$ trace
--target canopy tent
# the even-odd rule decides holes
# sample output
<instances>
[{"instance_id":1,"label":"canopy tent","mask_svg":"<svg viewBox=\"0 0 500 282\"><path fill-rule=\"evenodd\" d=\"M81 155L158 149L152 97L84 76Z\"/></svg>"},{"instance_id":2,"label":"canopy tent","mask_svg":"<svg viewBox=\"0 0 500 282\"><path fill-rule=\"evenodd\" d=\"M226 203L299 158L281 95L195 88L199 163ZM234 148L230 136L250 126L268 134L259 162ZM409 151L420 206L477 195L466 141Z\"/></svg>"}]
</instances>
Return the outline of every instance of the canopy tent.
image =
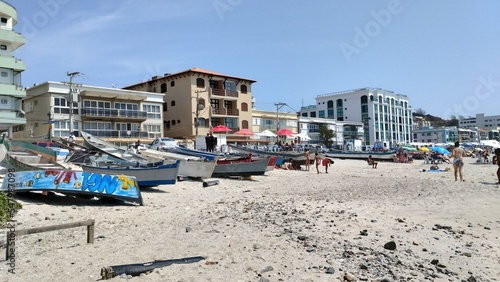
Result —
<instances>
[{"instance_id":1,"label":"canopy tent","mask_svg":"<svg viewBox=\"0 0 500 282\"><path fill-rule=\"evenodd\" d=\"M300 134L295 134L291 136L295 138L300 138L301 141L310 141L311 139L307 134L303 133L298 133Z\"/></svg>"},{"instance_id":2,"label":"canopy tent","mask_svg":"<svg viewBox=\"0 0 500 282\"><path fill-rule=\"evenodd\" d=\"M254 135L257 137L276 137L277 135L269 130L267 129L259 133L257 133Z\"/></svg>"}]
</instances>

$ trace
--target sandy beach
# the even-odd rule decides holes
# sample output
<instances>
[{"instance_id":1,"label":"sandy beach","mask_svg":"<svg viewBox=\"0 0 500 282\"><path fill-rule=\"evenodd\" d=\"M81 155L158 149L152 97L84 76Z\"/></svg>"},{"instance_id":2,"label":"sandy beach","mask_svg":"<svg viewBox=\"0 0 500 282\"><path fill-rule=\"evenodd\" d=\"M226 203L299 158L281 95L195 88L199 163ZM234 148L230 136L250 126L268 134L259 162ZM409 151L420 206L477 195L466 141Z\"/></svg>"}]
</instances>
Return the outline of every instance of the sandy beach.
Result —
<instances>
[{"instance_id":1,"label":"sandy beach","mask_svg":"<svg viewBox=\"0 0 500 282\"><path fill-rule=\"evenodd\" d=\"M86 244L86 228L82 227L16 237L16 257L15 274L10 274L4 260L0 265L0 281L99 281L101 267L200 256L206 259L196 263L171 265L137 277L115 277L111 281L391 281L500 281L500 185L495 185L497 165L476 164L473 158L465 161L465 182L454 182L452 172L421 172L431 166L418 160L412 164L380 163L376 170L367 165L366 161L336 160L328 174L315 172L275 170L248 180L219 179L220 184L204 188L200 182L188 181L143 190L144 206L120 204L112 205L60 196L19 198L24 207L16 217L18 229L51 225L89 219L96 220L94 244ZM5 229L1 229L0 240L5 240ZM452 165L438 165L443 169ZM3 260L4 248L0 248Z\"/></svg>"}]
</instances>

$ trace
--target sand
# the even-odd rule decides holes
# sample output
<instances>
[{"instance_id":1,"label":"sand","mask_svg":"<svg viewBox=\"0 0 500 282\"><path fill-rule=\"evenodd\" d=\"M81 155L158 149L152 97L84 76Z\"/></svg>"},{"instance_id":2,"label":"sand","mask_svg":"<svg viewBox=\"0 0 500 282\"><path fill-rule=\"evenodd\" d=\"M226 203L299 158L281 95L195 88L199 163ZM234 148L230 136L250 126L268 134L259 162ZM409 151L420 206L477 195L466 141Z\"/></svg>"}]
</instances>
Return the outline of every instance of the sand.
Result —
<instances>
[{"instance_id":1,"label":"sand","mask_svg":"<svg viewBox=\"0 0 500 282\"><path fill-rule=\"evenodd\" d=\"M16 237L16 274L7 274L9 267L4 263L0 263L0 281L98 281L102 267L188 257L203 256L204 260L196 263L171 265L137 277L114 277L112 281L392 281L498 281L500 277L500 186L495 185L497 165L475 164L475 159L467 159L465 167L465 182L454 182L452 172L420 172L431 167L418 161L412 164L380 163L376 170L363 161L337 159L328 174L302 171L275 170L248 180L220 179L219 185L203 188L201 182L185 181L142 191L145 206L127 205L103 205L95 201L77 200L65 197L40 197L20 198L23 208L16 217L18 229L51 225L89 219L96 220L94 244L86 244L86 228L82 227ZM4 239L5 230L1 230L0 239Z\"/></svg>"}]
</instances>

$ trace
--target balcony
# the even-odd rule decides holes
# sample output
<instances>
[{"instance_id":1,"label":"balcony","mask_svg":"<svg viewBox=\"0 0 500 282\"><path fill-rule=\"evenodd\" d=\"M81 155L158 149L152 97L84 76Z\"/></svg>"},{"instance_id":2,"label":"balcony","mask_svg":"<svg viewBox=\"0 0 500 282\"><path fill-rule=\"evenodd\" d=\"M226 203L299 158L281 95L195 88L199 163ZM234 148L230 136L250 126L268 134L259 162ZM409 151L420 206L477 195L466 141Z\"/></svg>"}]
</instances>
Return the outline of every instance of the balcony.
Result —
<instances>
[{"instance_id":1,"label":"balcony","mask_svg":"<svg viewBox=\"0 0 500 282\"><path fill-rule=\"evenodd\" d=\"M0 66L3 68L11 69L17 71L24 71L26 68L25 64L21 60L11 56L0 55Z\"/></svg>"},{"instance_id":2,"label":"balcony","mask_svg":"<svg viewBox=\"0 0 500 282\"><path fill-rule=\"evenodd\" d=\"M140 131L132 131L110 130L97 130L85 129L84 131L94 136L101 138L121 138L140 139L138 138L147 139L148 137L148 132Z\"/></svg>"},{"instance_id":3,"label":"balcony","mask_svg":"<svg viewBox=\"0 0 500 282\"><path fill-rule=\"evenodd\" d=\"M217 89L212 88L211 90L211 94L215 96L228 97L234 98L238 98L239 96L239 95L238 91L231 90Z\"/></svg>"},{"instance_id":4,"label":"balcony","mask_svg":"<svg viewBox=\"0 0 500 282\"><path fill-rule=\"evenodd\" d=\"M11 29L2 29L4 28L0 29L0 41L5 42L10 42L12 45L12 49L13 51L20 47L21 46L26 43L26 39L19 33L16 32Z\"/></svg>"},{"instance_id":5,"label":"balcony","mask_svg":"<svg viewBox=\"0 0 500 282\"><path fill-rule=\"evenodd\" d=\"M128 110L114 109L90 108L82 108L81 117L95 118L106 119L110 120L119 119L141 121L147 120L147 111Z\"/></svg>"},{"instance_id":6,"label":"balcony","mask_svg":"<svg viewBox=\"0 0 500 282\"><path fill-rule=\"evenodd\" d=\"M239 116L239 110L237 109L218 108L217 108L211 108L212 110L212 115L216 115L231 116Z\"/></svg>"},{"instance_id":7,"label":"balcony","mask_svg":"<svg viewBox=\"0 0 500 282\"><path fill-rule=\"evenodd\" d=\"M352 138L357 137L361 137L363 136L363 132L356 131L352 130L344 130L343 133L344 137L350 137Z\"/></svg>"},{"instance_id":8,"label":"balcony","mask_svg":"<svg viewBox=\"0 0 500 282\"><path fill-rule=\"evenodd\" d=\"M1 93L5 95L13 96L18 98L22 98L26 97L26 93L23 89L22 86L19 86L14 84L10 84L0 83L0 93Z\"/></svg>"}]
</instances>

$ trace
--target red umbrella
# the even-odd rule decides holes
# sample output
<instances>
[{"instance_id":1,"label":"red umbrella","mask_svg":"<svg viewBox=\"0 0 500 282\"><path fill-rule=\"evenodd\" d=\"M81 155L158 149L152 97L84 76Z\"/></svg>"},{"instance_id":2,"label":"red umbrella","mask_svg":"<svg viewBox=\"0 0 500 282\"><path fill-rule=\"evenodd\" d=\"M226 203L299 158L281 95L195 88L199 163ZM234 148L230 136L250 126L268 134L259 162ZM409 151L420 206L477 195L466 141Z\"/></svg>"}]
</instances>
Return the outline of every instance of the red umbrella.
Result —
<instances>
[{"instance_id":1,"label":"red umbrella","mask_svg":"<svg viewBox=\"0 0 500 282\"><path fill-rule=\"evenodd\" d=\"M225 133L232 131L232 130L224 125L218 125L214 127L213 127L211 131L214 133L218 133L227 132Z\"/></svg>"},{"instance_id":2,"label":"red umbrella","mask_svg":"<svg viewBox=\"0 0 500 282\"><path fill-rule=\"evenodd\" d=\"M235 134L247 136L252 136L254 133L248 129L242 129L234 133Z\"/></svg>"},{"instance_id":3,"label":"red umbrella","mask_svg":"<svg viewBox=\"0 0 500 282\"><path fill-rule=\"evenodd\" d=\"M288 128L284 128L280 130L275 133L279 136L292 136L294 133L290 130Z\"/></svg>"}]
</instances>

